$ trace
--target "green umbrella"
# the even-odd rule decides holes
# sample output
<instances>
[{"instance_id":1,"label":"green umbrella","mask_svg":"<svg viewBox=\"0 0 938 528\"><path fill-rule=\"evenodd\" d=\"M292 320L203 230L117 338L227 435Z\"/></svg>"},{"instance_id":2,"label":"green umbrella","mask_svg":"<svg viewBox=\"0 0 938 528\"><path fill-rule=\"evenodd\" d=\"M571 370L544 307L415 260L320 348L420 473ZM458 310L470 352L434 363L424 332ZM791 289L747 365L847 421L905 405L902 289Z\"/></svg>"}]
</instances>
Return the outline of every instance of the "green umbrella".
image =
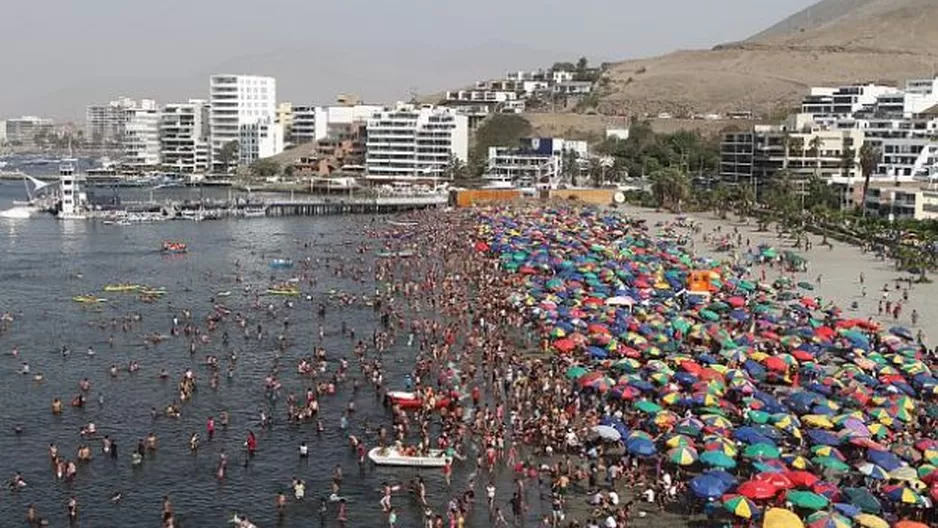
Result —
<instances>
[{"instance_id":1,"label":"green umbrella","mask_svg":"<svg viewBox=\"0 0 938 528\"><path fill-rule=\"evenodd\" d=\"M743 452L743 456L747 458L763 458L776 459L780 457L780 451L776 446L764 443L757 443L747 447Z\"/></svg>"},{"instance_id":2,"label":"green umbrella","mask_svg":"<svg viewBox=\"0 0 938 528\"><path fill-rule=\"evenodd\" d=\"M706 451L700 455L699 460L702 463L708 466L729 469L736 467L737 463L732 457L721 451Z\"/></svg>"},{"instance_id":3,"label":"green umbrella","mask_svg":"<svg viewBox=\"0 0 938 528\"><path fill-rule=\"evenodd\" d=\"M652 413L656 413L662 410L661 406L653 402L647 400L643 400L635 403L635 408L640 411L650 414Z\"/></svg>"},{"instance_id":4,"label":"green umbrella","mask_svg":"<svg viewBox=\"0 0 938 528\"><path fill-rule=\"evenodd\" d=\"M718 314L710 310L704 309L699 312L700 317L706 320L714 322L719 320Z\"/></svg>"},{"instance_id":5,"label":"green umbrella","mask_svg":"<svg viewBox=\"0 0 938 528\"><path fill-rule=\"evenodd\" d=\"M754 423L761 424L766 424L770 418L769 414L763 411L750 411L748 416L750 421Z\"/></svg>"},{"instance_id":6,"label":"green umbrella","mask_svg":"<svg viewBox=\"0 0 938 528\"><path fill-rule=\"evenodd\" d=\"M793 490L786 493L786 500L790 502L797 507L813 510L819 510L827 507L829 503L828 499L818 494L809 491Z\"/></svg>"},{"instance_id":7,"label":"green umbrella","mask_svg":"<svg viewBox=\"0 0 938 528\"><path fill-rule=\"evenodd\" d=\"M776 249L772 247L770 247L763 250L762 253L763 256L769 258L774 258L778 256L778 253Z\"/></svg>"},{"instance_id":8,"label":"green umbrella","mask_svg":"<svg viewBox=\"0 0 938 528\"><path fill-rule=\"evenodd\" d=\"M822 467L836 471L850 471L850 466L834 457L828 456L813 457L811 461L815 464Z\"/></svg>"},{"instance_id":9,"label":"green umbrella","mask_svg":"<svg viewBox=\"0 0 938 528\"><path fill-rule=\"evenodd\" d=\"M573 366L568 368L566 372L566 377L569 379L577 379L581 377L587 373L589 370L581 366Z\"/></svg>"}]
</instances>

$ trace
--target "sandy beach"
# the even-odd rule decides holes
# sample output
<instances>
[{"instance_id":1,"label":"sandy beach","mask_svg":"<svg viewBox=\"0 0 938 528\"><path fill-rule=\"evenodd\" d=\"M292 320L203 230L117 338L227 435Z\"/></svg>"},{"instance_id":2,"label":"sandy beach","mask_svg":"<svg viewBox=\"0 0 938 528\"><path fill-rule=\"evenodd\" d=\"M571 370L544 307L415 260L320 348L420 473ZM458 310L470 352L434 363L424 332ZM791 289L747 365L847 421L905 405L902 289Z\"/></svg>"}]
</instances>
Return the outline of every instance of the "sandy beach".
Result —
<instances>
[{"instance_id":1,"label":"sandy beach","mask_svg":"<svg viewBox=\"0 0 938 528\"><path fill-rule=\"evenodd\" d=\"M871 317L884 323L893 321L877 311L884 284L889 286L888 300L894 302L902 299L902 291L895 290L896 279L902 278L902 288L908 288L907 274L898 272L892 262L880 260L874 253L864 253L860 248L829 239L833 249L821 244L822 237L811 234L806 235L814 245L807 251L795 248L791 239L778 237L773 225L768 231L759 232L753 219L748 222L731 213L726 220L719 219L714 213L700 213L681 215L634 207L619 209L625 214L647 220L650 225L665 221L672 221L678 216L685 216L701 224L702 230L694 239L696 253L718 259L732 259L732 252L718 252L713 243L704 243L703 236L721 226L724 233L737 229L743 238L743 247L736 251L743 255L747 238L753 247L764 244L783 250L789 249L808 259L808 272L798 274L799 280L804 280L816 285L811 295L821 297L825 302L832 301L852 316L863 318ZM938 303L927 300L938 293L938 283L917 284L913 281L908 300L902 302L903 306L897 325L911 328L915 333L921 328L927 340L932 346L938 336ZM780 275L779 269L766 268L766 275L769 281ZM866 297L862 297L859 279L861 271L865 276ZM916 309L920 317L917 325L912 325L911 314ZM858 303L857 309L850 309L853 301ZM816 282L820 274L821 283ZM757 267L753 273L760 273Z\"/></svg>"}]
</instances>

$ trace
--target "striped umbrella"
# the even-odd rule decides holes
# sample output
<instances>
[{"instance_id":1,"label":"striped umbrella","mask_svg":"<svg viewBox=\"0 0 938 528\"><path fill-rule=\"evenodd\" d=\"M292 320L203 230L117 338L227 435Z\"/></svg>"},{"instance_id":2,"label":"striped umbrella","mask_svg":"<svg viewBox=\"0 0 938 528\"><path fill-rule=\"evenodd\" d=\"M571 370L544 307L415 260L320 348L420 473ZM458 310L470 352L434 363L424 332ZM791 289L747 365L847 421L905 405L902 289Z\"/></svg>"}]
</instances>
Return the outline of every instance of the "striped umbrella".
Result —
<instances>
[{"instance_id":1,"label":"striped umbrella","mask_svg":"<svg viewBox=\"0 0 938 528\"><path fill-rule=\"evenodd\" d=\"M722 499L724 509L736 516L741 518L750 519L760 514L759 509L753 501L741 495L724 495Z\"/></svg>"}]
</instances>

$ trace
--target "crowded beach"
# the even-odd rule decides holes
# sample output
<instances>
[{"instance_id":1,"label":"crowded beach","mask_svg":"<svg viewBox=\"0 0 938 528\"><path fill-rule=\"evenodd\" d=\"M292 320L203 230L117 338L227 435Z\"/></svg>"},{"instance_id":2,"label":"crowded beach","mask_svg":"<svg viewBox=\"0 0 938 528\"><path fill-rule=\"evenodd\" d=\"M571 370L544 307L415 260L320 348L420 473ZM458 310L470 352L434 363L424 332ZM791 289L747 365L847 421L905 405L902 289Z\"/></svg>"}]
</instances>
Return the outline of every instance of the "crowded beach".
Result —
<instances>
[{"instance_id":1,"label":"crowded beach","mask_svg":"<svg viewBox=\"0 0 938 528\"><path fill-rule=\"evenodd\" d=\"M140 430L137 439L121 439L133 467L145 467L166 442L213 453L213 475L221 487L235 470L218 436L235 435L244 446L244 467L265 456L265 430L291 427L310 436L294 448L302 460L317 456L312 438L337 428L359 466L356 473L335 463L328 492L308 494L309 475L288 473L268 505L231 504L233 526L252 528L259 509L273 509L280 520L306 519L321 526L372 526L363 512L377 512L386 527L514 526L615 528L656 523L778 528L918 528L938 524L932 501L938 499L938 444L932 432L938 420L936 357L913 307L921 296L910 282L868 283L862 270L850 271L858 301L822 296L826 283L810 256L776 241L751 240L748 231L688 218L559 205L544 207L491 207L410 214L404 221L364 227L368 242L356 247L355 255L320 259L298 254L273 285L247 285L239 267L231 272L231 291L243 291L246 302L212 292L209 306L174 307L163 333L145 336L151 348L179 342L202 369L145 371L150 383L175 384L171 401L146 401L155 420L183 420L191 402L235 383L255 383L266 404L248 423L234 422L226 411L196 419L205 426L177 438ZM56 444L47 447L54 483L69 491L62 513L26 509L30 527L81 521L81 477L101 458L121 459L108 424L88 422L77 435L74 461ZM375 328L357 330L340 321L345 349L324 346L325 325L339 325L333 311L353 304L373 311ZM334 291L320 298L306 293L324 272L374 286L373 295ZM84 377L75 395L53 401L53 414L94 406L95 387ZM161 510L150 514L165 528L189 525L167 488ZM135 312L99 326L102 334L139 331L142 316ZM352 479L382 479L364 502L349 499L344 490ZM319 325L318 335L296 335L290 320L310 312ZM275 350L247 360L235 342L270 342ZM879 318L859 312L868 288L878 293L873 296L889 315ZM243 361L268 362L263 380L242 380ZM387 408L380 424L359 418L362 402ZM4 319L4 343L14 342L18 323L13 314ZM412 366L402 380L386 376L391 361ZM13 346L9 353L29 376L28 354ZM110 366L108 376L137 372L139 365ZM18 473L10 479L11 494L28 486ZM324 409L339 411L339 424L323 421ZM315 514L297 505L314 502Z\"/></svg>"}]
</instances>

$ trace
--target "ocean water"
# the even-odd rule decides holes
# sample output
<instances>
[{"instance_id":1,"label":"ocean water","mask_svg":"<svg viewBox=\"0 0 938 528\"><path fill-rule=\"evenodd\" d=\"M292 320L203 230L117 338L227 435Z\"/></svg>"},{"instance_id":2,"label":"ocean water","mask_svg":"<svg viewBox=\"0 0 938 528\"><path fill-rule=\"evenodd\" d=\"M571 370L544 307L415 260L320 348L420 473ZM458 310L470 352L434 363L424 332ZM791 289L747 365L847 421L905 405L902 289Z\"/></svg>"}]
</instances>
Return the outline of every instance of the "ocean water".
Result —
<instances>
[{"instance_id":1,"label":"ocean water","mask_svg":"<svg viewBox=\"0 0 938 528\"><path fill-rule=\"evenodd\" d=\"M0 219L0 312L11 312L16 319L0 337L0 477L5 481L20 471L29 486L19 492L0 491L0 526L23 526L27 506L32 503L51 526L66 526L66 502L73 493L79 501L79 527L158 527L162 497L170 495L181 527L226 526L234 511L246 514L259 526L318 527L318 497L328 495L333 466L341 464L346 475L341 493L350 500L350 527L387 525L378 505L382 481L408 481L416 470L368 468L361 476L338 420L352 394L350 385L322 400L320 414L327 430L319 437L313 424L290 425L286 420L286 395L293 391L300 397L309 384L295 372L299 358L309 355L319 338L315 304L327 302L330 289L360 294L373 292L371 251L365 252L366 282L335 276L324 262L361 257L355 249L364 241L363 227L386 220L369 216L278 218L197 222L180 221L123 227L91 222L60 222L50 218ZM249 306L252 298L241 289L246 284L259 288L302 272L301 266L285 271L270 270L269 260L275 258L320 259L309 271L319 282L301 287L314 301L295 298L296 307L288 310L290 347L280 360L283 395L272 411L273 428L260 430L257 413L265 407L264 380L272 364L283 318L271 319ZM248 314L251 328L259 322L273 335L248 341L230 320L192 357L182 335L153 346L144 346L145 334L169 334L173 316L188 307L204 329L215 292L232 291L222 302L232 311ZM325 321L325 344L332 371L341 357L353 358L353 342L339 332L343 321L366 341L380 322L372 309L363 306L341 307L330 304ZM106 434L118 442L120 456L115 461L101 453L99 440L90 440L95 459L80 466L73 483L56 480L47 453L51 441L65 458L75 460L83 424L95 422L99 438ZM161 410L177 397L176 384L187 367L200 375L199 388L191 402L183 404L181 419L151 418L151 406ZM348 430L360 436L363 419L375 424L391 422L389 412L376 401L372 388L364 387L355 398L358 409ZM224 358L231 347L240 353L233 381L225 380L223 364L219 389L211 390L203 360L208 353ZM103 293L104 284L127 281L166 288L168 295L153 304L141 303L133 294ZM414 353L401 342L385 356L387 385L400 387ZM136 468L129 461L136 442L152 431L159 437L159 450ZM403 526L419 526L420 512L410 497L402 493L394 498ZM136 312L143 318L130 332L115 330L113 347L106 342L112 331L99 325ZM438 512L447 499L440 470L423 470ZM205 434L206 418L227 409L232 423L209 443ZM24 194L21 182L0 182L0 211ZM164 239L185 240L191 251L183 256L163 256L158 249ZM67 406L84 377L93 384L84 409ZM249 428L258 433L258 455L246 465L242 444ZM307 481L307 500L295 503L288 487L294 475ZM228 477L220 483L214 476L220 449L229 452ZM109 301L92 307L70 301L73 295L97 293ZM283 488L291 499L284 518L278 519L274 497ZM196 455L189 453L188 438L193 431L202 434L202 446ZM23 361L45 377L41 383L19 372ZM302 463L296 452L300 441L308 442L312 456ZM59 417L51 413L52 398L61 398L67 407ZM141 371L130 375L125 368L131 359L139 362ZM168 382L157 379L161 367L171 373ZM222 345L221 333L226 328L231 337L229 346ZM112 363L121 367L116 379L108 374ZM239 262L245 283L234 283ZM109 498L119 490L124 499L115 505ZM488 525L484 515L472 521L473 526ZM63 345L73 350L66 359L59 352ZM335 510L330 508L328 525L335 526ZM90 345L98 352L93 358L85 354ZM14 346L20 350L20 359L10 356ZM268 301L282 306L283 298Z\"/></svg>"}]
</instances>

